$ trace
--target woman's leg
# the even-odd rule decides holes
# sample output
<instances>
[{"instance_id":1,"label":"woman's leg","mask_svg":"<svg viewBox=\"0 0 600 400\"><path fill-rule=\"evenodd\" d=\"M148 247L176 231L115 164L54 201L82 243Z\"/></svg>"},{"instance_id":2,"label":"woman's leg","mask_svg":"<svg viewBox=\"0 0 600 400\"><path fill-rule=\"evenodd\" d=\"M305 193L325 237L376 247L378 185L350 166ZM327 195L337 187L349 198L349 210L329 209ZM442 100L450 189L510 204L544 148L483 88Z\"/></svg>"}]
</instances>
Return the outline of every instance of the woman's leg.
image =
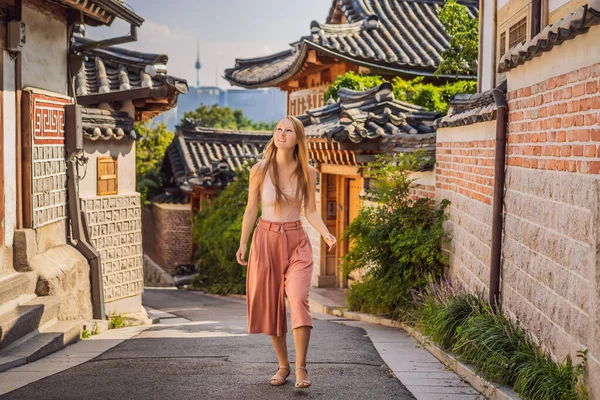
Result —
<instances>
[{"instance_id":1,"label":"woman's leg","mask_svg":"<svg viewBox=\"0 0 600 400\"><path fill-rule=\"evenodd\" d=\"M289 366L288 351L287 352L286 334L279 336L270 336L279 362L279 366ZM278 376L283 379L290 373L284 369L279 369L276 374Z\"/></svg>"},{"instance_id":2,"label":"woman's leg","mask_svg":"<svg viewBox=\"0 0 600 400\"><path fill-rule=\"evenodd\" d=\"M306 367L306 360L307 352L309 344L311 331L312 327L308 326L302 326L297 328L293 329L294 340L296 357L295 364L296 367ZM308 376L306 370L300 369L295 370L298 380L307 380Z\"/></svg>"}]
</instances>

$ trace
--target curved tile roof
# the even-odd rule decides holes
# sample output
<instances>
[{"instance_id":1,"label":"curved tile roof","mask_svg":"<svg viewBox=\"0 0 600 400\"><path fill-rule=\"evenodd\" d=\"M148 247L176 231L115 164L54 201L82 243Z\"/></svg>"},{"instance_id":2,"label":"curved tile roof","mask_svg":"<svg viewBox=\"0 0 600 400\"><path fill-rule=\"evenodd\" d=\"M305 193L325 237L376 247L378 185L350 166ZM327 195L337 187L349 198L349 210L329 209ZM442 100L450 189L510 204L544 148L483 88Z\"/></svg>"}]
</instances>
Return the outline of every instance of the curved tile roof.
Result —
<instances>
[{"instance_id":1,"label":"curved tile roof","mask_svg":"<svg viewBox=\"0 0 600 400\"><path fill-rule=\"evenodd\" d=\"M436 121L436 126L440 128L462 126L482 122L496 120L497 116L497 106L494 99L493 93L494 89L489 90L481 93L471 94L456 94L450 103L450 108L448 114ZM507 91L507 81L503 80L496 88L504 93Z\"/></svg>"},{"instance_id":2,"label":"curved tile roof","mask_svg":"<svg viewBox=\"0 0 600 400\"><path fill-rule=\"evenodd\" d=\"M394 99L392 84L385 82L377 87L361 92L345 89L341 89L338 93L339 98L338 102L330 102L321 108L313 109L298 117L304 123L307 137L311 138L325 138L329 141L359 143L373 139L383 138L387 139L414 138L415 143L426 137L431 137L435 140L435 130L434 121L441 113L428 111L421 107Z\"/></svg>"},{"instance_id":3,"label":"curved tile roof","mask_svg":"<svg viewBox=\"0 0 600 400\"><path fill-rule=\"evenodd\" d=\"M84 105L96 105L101 103L114 101L110 94L116 96L130 94L129 99L146 99L149 105L144 104L136 104L136 121L143 121L151 118L175 106L179 94L187 93L188 89L186 80L167 75L167 66L168 56L161 54L142 53L117 47L102 48L86 50L81 53L82 67L77 73L75 81L75 91L79 102ZM92 41L81 36L73 35L74 44L84 44Z\"/></svg>"},{"instance_id":4,"label":"curved tile roof","mask_svg":"<svg viewBox=\"0 0 600 400\"><path fill-rule=\"evenodd\" d=\"M185 192L191 191L193 185L216 187L225 186L233 180L234 171L240 168L247 160L258 158L267 142L272 138L272 132L254 131L241 131L209 128L203 127L196 121L188 119L177 130L175 138L166 151L164 166L166 174Z\"/></svg>"},{"instance_id":5,"label":"curved tile roof","mask_svg":"<svg viewBox=\"0 0 600 400\"><path fill-rule=\"evenodd\" d=\"M134 120L125 112L103 110L101 109L82 108L82 124L83 136L87 139L95 141L98 140L120 140L124 138L135 140L143 139L143 137L138 136L134 128Z\"/></svg>"},{"instance_id":6,"label":"curved tile roof","mask_svg":"<svg viewBox=\"0 0 600 400\"><path fill-rule=\"evenodd\" d=\"M521 65L558 45L579 35L587 32L591 26L600 24L600 0L593 0L588 4L582 6L570 14L551 25L546 26L542 31L531 39L510 49L501 59L497 68L498 72L502 73Z\"/></svg>"},{"instance_id":7,"label":"curved tile roof","mask_svg":"<svg viewBox=\"0 0 600 400\"><path fill-rule=\"evenodd\" d=\"M442 60L441 54L449 45L445 31L437 16L437 12L443 5L443 0L336 0L331 8L343 13L345 20L343 24L331 23L332 10L327 24L312 21L310 35L303 37L297 42L291 44L292 49L269 56L236 61L235 67L225 70L225 78L234 84L247 87L275 86L300 71L306 57L307 50L312 49L355 64L394 74L423 75L432 75ZM478 2L470 0L461 0L462 4L466 5L472 18L478 18Z\"/></svg>"}]
</instances>

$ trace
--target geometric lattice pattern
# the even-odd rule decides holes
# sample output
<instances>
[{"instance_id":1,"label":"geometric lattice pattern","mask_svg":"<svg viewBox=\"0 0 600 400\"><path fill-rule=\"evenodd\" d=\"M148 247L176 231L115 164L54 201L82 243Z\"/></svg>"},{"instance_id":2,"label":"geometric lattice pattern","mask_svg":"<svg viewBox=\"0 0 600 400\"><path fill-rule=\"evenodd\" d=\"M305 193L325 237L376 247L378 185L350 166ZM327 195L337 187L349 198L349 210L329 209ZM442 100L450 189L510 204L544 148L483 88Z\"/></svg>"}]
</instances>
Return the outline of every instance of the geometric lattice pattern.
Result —
<instances>
[{"instance_id":1,"label":"geometric lattice pattern","mask_svg":"<svg viewBox=\"0 0 600 400\"><path fill-rule=\"evenodd\" d=\"M106 196L81 199L81 205L86 217L91 245L99 252L101 257L104 298L106 302L112 301L142 293L143 289L143 262L141 216L141 203L139 193L130 195L124 195Z\"/></svg>"},{"instance_id":2,"label":"geometric lattice pattern","mask_svg":"<svg viewBox=\"0 0 600 400\"><path fill-rule=\"evenodd\" d=\"M67 215L66 209L67 197L66 185L67 181L65 155L65 149L64 145L34 145L32 151L32 191L33 213L33 227L35 228L60 220L65 219Z\"/></svg>"}]
</instances>

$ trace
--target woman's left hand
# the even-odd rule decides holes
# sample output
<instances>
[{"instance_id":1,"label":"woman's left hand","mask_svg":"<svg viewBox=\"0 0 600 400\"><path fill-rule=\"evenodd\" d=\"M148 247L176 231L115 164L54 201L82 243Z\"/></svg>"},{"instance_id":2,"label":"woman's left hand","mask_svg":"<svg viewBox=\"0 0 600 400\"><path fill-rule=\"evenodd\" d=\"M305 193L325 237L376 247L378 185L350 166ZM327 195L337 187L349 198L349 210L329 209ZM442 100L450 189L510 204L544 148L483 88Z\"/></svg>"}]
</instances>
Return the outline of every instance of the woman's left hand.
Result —
<instances>
[{"instance_id":1,"label":"woman's left hand","mask_svg":"<svg viewBox=\"0 0 600 400\"><path fill-rule=\"evenodd\" d=\"M329 233L324 236L325 243L326 242L329 247L329 251L331 251L335 246L337 242L335 236L330 233Z\"/></svg>"}]
</instances>

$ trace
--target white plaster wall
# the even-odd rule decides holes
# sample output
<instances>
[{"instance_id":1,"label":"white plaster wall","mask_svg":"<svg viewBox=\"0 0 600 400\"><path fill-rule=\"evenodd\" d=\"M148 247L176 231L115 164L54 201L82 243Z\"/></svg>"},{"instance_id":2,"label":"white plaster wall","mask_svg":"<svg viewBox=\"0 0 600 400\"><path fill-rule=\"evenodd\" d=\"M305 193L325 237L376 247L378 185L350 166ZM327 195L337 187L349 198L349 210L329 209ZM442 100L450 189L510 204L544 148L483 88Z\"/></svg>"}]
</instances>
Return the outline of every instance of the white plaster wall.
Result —
<instances>
[{"instance_id":1,"label":"white plaster wall","mask_svg":"<svg viewBox=\"0 0 600 400\"><path fill-rule=\"evenodd\" d=\"M66 95L68 82L67 71L67 26L65 21L60 21L49 15L23 4L23 20L26 25L27 41L23 48L22 59L23 70L22 75L23 87L29 86L53 91Z\"/></svg>"},{"instance_id":2,"label":"white plaster wall","mask_svg":"<svg viewBox=\"0 0 600 400\"><path fill-rule=\"evenodd\" d=\"M480 87L479 91L482 92L490 89L494 86L495 64L494 56L496 51L494 36L495 34L495 23L494 19L495 13L494 6L494 2L490 0L483 0L483 9L482 16L484 17L479 20L482 25L481 34L481 47L480 51L482 52L480 78Z\"/></svg>"},{"instance_id":3,"label":"white plaster wall","mask_svg":"<svg viewBox=\"0 0 600 400\"><path fill-rule=\"evenodd\" d=\"M573 39L564 42L559 46L555 46L552 51L543 53L539 56L507 72L508 92L521 88L527 87L550 78L575 71L581 68L600 63L600 51L598 51L598 37L600 37L600 26L592 26L588 32Z\"/></svg>"},{"instance_id":4,"label":"white plaster wall","mask_svg":"<svg viewBox=\"0 0 600 400\"><path fill-rule=\"evenodd\" d=\"M10 57L7 51L3 51L3 105L4 149L4 186L5 218L5 244L12 247L14 231L17 222L16 213L16 132L16 107L15 84L15 63Z\"/></svg>"},{"instance_id":5,"label":"white plaster wall","mask_svg":"<svg viewBox=\"0 0 600 400\"><path fill-rule=\"evenodd\" d=\"M570 0L548 0L548 4L549 12L551 12L555 10L568 3L569 3Z\"/></svg>"},{"instance_id":6,"label":"white plaster wall","mask_svg":"<svg viewBox=\"0 0 600 400\"><path fill-rule=\"evenodd\" d=\"M136 179L135 170L135 143L131 140L125 138L121 140L105 140L91 141L84 138L84 146L85 156L89 158L87 165L87 171L84 178L80 181L79 185L80 197L84 198L97 196L97 158L109 156L118 159L118 195L131 194L135 193ZM79 175L83 177L84 169L80 167Z\"/></svg>"},{"instance_id":7,"label":"white plaster wall","mask_svg":"<svg viewBox=\"0 0 600 400\"><path fill-rule=\"evenodd\" d=\"M463 126L443 128L439 128L436 134L437 138L437 142L464 142L482 140L494 140L496 136L496 121L489 121L480 123Z\"/></svg>"}]
</instances>

